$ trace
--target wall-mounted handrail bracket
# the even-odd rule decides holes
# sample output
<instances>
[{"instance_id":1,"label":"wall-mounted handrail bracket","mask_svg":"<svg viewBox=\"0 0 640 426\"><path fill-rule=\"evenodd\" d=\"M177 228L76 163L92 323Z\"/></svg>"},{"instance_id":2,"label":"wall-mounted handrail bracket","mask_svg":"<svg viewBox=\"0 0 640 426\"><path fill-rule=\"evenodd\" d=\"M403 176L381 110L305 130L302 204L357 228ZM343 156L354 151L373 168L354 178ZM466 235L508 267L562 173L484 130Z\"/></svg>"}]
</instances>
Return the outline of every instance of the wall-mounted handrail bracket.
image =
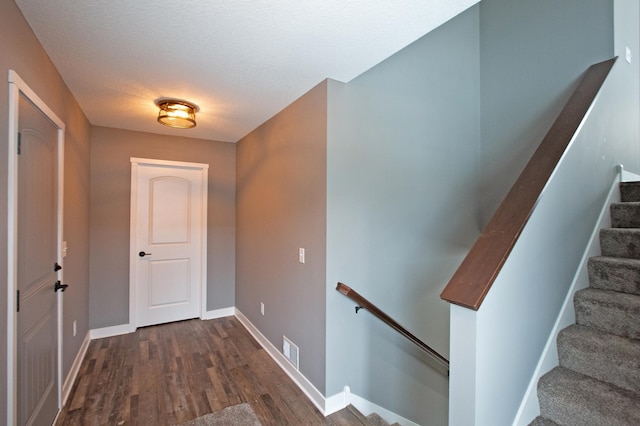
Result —
<instances>
[{"instance_id":1,"label":"wall-mounted handrail bracket","mask_svg":"<svg viewBox=\"0 0 640 426\"><path fill-rule=\"evenodd\" d=\"M342 283L338 283L336 289L339 292L353 300L358 304L355 308L356 315L360 309L365 309L405 337L440 363L447 367L447 375L449 375L449 361L442 355L415 336L371 302L352 289L348 286Z\"/></svg>"}]
</instances>

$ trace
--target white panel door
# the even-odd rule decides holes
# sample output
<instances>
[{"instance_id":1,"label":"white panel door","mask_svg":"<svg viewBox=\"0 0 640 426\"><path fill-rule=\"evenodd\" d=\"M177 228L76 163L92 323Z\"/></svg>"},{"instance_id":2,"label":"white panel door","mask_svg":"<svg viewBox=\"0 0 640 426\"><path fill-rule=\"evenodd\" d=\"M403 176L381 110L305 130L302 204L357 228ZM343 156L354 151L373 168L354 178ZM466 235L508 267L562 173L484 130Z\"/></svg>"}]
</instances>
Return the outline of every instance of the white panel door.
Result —
<instances>
[{"instance_id":1,"label":"white panel door","mask_svg":"<svg viewBox=\"0 0 640 426\"><path fill-rule=\"evenodd\" d=\"M202 290L206 273L205 263L206 235L206 196L207 166L201 164L170 162L157 162L132 158L132 240L131 247L132 285L135 289L135 310L134 315L136 327L151 325L199 317L201 313Z\"/></svg>"},{"instance_id":2,"label":"white panel door","mask_svg":"<svg viewBox=\"0 0 640 426\"><path fill-rule=\"evenodd\" d=\"M57 200L58 196L58 128L21 95L19 101L19 144L18 167L17 300L17 425L51 425L58 410L58 383L57 370L58 360L57 299L54 286L57 280L58 214Z\"/></svg>"}]
</instances>

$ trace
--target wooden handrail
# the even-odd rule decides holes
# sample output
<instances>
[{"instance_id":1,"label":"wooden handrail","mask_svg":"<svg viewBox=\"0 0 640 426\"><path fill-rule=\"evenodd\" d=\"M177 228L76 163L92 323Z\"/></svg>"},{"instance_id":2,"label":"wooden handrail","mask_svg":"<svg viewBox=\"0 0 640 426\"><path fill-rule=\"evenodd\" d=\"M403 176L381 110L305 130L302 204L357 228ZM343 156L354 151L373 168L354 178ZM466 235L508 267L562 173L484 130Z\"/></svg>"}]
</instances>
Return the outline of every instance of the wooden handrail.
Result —
<instances>
[{"instance_id":1,"label":"wooden handrail","mask_svg":"<svg viewBox=\"0 0 640 426\"><path fill-rule=\"evenodd\" d=\"M542 191L592 104L616 59L616 58L593 65L589 68L523 171L470 251L441 294L441 298L451 303L471 309L478 310L516 242L532 212Z\"/></svg>"},{"instance_id":2,"label":"wooden handrail","mask_svg":"<svg viewBox=\"0 0 640 426\"><path fill-rule=\"evenodd\" d=\"M347 285L339 282L337 285L336 290L353 300L357 303L356 312L361 308L367 310L385 323L408 339L416 345L448 368L449 366L449 361L443 356L429 346L407 330L376 306Z\"/></svg>"}]
</instances>

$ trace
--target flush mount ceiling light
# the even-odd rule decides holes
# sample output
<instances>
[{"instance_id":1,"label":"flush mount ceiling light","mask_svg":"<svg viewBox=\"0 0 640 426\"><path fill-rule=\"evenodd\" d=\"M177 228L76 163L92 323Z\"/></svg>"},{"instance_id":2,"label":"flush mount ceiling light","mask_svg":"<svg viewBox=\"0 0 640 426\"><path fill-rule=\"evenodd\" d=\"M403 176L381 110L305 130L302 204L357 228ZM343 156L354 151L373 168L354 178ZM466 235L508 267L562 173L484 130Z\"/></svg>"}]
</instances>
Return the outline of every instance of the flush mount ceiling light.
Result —
<instances>
[{"instance_id":1,"label":"flush mount ceiling light","mask_svg":"<svg viewBox=\"0 0 640 426\"><path fill-rule=\"evenodd\" d=\"M161 99L155 102L159 109L158 122L169 127L185 129L196 127L195 113L200 109L196 105L186 101L170 99Z\"/></svg>"}]
</instances>

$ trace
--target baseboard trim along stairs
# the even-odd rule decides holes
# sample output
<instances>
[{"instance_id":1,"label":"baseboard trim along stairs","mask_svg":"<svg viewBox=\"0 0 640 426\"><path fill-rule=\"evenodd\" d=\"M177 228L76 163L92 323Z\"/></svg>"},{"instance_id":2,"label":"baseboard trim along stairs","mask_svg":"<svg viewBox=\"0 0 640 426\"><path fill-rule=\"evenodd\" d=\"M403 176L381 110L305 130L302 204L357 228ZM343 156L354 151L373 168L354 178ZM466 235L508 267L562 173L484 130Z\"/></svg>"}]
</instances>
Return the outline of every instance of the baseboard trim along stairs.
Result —
<instances>
[{"instance_id":1,"label":"baseboard trim along stairs","mask_svg":"<svg viewBox=\"0 0 640 426\"><path fill-rule=\"evenodd\" d=\"M621 202L611 204L611 227L600 230L601 255L590 258L588 264L589 287L575 292L574 301L576 323L560 331L557 338L559 365L540 378L538 385L538 397L540 405L540 416L532 421L531 426L570 425L640 425L640 182L622 182L620 186Z\"/></svg>"}]
</instances>

